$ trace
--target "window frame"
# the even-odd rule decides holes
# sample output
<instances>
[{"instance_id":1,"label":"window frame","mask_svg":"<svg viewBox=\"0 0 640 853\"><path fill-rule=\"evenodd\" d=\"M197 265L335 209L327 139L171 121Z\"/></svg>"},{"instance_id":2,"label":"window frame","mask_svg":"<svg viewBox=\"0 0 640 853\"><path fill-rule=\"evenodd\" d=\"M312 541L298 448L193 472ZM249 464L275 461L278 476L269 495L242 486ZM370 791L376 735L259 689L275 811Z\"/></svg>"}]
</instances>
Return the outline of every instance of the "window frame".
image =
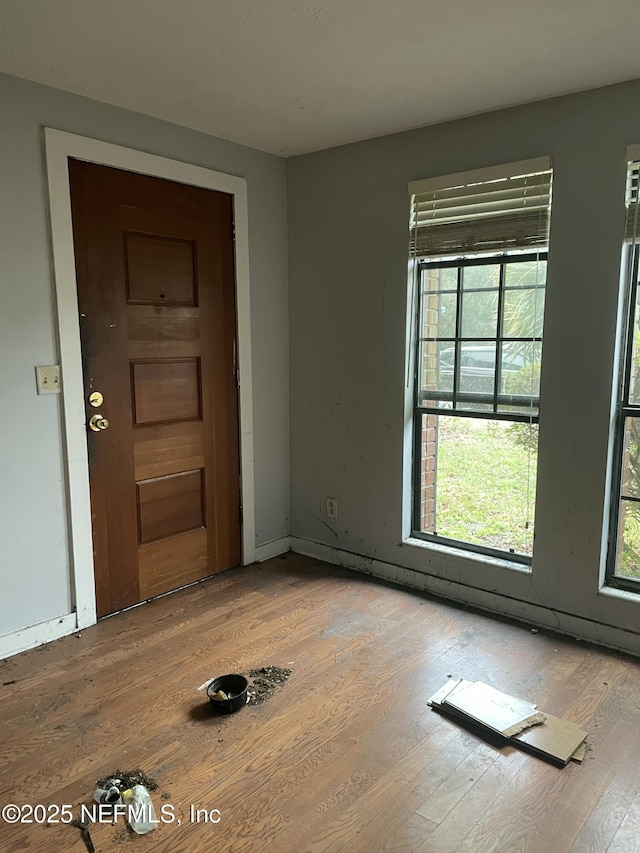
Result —
<instances>
[{"instance_id":1,"label":"window frame","mask_svg":"<svg viewBox=\"0 0 640 853\"><path fill-rule=\"evenodd\" d=\"M615 573L619 554L619 523L623 499L640 504L640 498L622 497L622 486L623 464L625 442L625 423L627 418L640 418L640 404L629 404L629 397L633 357L633 337L636 321L636 311L639 302L640 278L640 244L634 243L623 248L623 274L622 279L625 283L621 349L621 357L616 386L616 393L612 466L612 485L610 491L610 503L605 582L607 586L636 593L640 592L640 578L636 579Z\"/></svg>"},{"instance_id":2,"label":"window frame","mask_svg":"<svg viewBox=\"0 0 640 853\"><path fill-rule=\"evenodd\" d=\"M465 541L423 532L420 528L421 520L422 458L421 450L423 416L428 415L474 418L515 423L539 424L539 397L535 398L538 412L534 415L522 413L497 411L500 376L500 360L497 356L497 348L507 341L521 341L542 343L543 335L523 338L506 338L502 335L506 269L507 264L530 261L548 261L548 247L543 250L503 252L487 255L470 256L436 259L416 259L415 272L419 296L415 301L415 362L413 396L413 441L411 524L411 537L418 539L527 566L531 565L532 557L514 552L495 549ZM466 267L475 267L483 265L500 265L498 292L498 315L495 338L472 338L479 343L496 343L496 351L493 400L494 411L478 411L453 408L449 409L420 405L425 393L436 394L429 399L437 399L438 392L424 392L420 387L421 363L421 346L425 338L421 333L425 292L422 283L422 272L426 269L458 269L456 292L458 296L456 308L455 335L450 342L457 350L453 365L458 366L459 350L464 340L459 333L461 329L461 304L462 286L460 270ZM454 367L453 388L451 395L455 401L458 369ZM537 287L546 290L546 283Z\"/></svg>"}]
</instances>

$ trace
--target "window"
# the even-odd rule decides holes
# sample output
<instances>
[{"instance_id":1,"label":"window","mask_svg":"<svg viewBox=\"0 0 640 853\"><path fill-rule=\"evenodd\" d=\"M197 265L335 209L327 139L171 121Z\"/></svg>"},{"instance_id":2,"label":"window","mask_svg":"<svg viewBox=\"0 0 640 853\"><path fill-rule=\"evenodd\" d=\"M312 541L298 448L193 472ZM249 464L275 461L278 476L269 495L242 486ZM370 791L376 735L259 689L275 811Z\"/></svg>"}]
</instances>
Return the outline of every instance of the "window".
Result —
<instances>
[{"instance_id":1,"label":"window","mask_svg":"<svg viewBox=\"0 0 640 853\"><path fill-rule=\"evenodd\" d=\"M532 554L537 456L537 430L551 178L548 160L541 160L413 184L411 243L416 298L413 514L413 535L528 563Z\"/></svg>"},{"instance_id":2,"label":"window","mask_svg":"<svg viewBox=\"0 0 640 853\"><path fill-rule=\"evenodd\" d=\"M616 416L616 433L614 447L614 489L609 546L608 580L615 585L637 590L640 579L640 336L639 261L640 239L640 205L638 195L638 178L640 171L640 157L628 163L626 203L627 211L625 241L623 252L623 269L625 312Z\"/></svg>"}]
</instances>

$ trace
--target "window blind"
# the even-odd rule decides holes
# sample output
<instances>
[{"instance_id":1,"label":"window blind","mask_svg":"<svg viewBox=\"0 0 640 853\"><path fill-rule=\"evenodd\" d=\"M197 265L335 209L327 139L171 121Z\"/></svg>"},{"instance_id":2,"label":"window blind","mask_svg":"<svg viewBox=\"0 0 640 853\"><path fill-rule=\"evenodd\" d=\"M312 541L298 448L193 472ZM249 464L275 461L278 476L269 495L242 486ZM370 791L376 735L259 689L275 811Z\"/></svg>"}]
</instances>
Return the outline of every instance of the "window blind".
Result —
<instances>
[{"instance_id":1,"label":"window blind","mask_svg":"<svg viewBox=\"0 0 640 853\"><path fill-rule=\"evenodd\" d=\"M456 175L416 182L409 187L412 197L410 228L410 254L415 257L442 257L481 252L496 252L547 245L552 174L549 157Z\"/></svg>"},{"instance_id":2,"label":"window blind","mask_svg":"<svg viewBox=\"0 0 640 853\"><path fill-rule=\"evenodd\" d=\"M636 243L640 240L640 199L638 190L640 174L640 161L632 161L628 163L627 183L626 206L626 221L625 236L626 240Z\"/></svg>"}]
</instances>

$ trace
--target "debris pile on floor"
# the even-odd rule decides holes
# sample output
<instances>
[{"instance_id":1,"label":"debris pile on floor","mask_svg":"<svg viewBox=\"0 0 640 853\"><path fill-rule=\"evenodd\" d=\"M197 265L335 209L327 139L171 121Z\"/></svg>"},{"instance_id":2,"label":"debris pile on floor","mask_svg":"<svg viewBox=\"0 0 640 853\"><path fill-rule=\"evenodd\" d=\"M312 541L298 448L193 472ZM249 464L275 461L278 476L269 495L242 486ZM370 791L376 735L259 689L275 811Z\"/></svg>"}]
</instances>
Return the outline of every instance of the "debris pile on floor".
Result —
<instances>
[{"instance_id":1,"label":"debris pile on floor","mask_svg":"<svg viewBox=\"0 0 640 853\"><path fill-rule=\"evenodd\" d=\"M93 798L94 806L81 805L79 814L75 824L81 831L82 838L89 853L94 853L94 847L91 837L89 825L99 817L101 821L107 813L111 815L115 824L119 815L124 814L129 830L138 835L143 835L155 829L158 822L149 790L157 790L157 781L139 769L126 771L116 770L97 780ZM125 829L124 834L120 833L119 841L128 836ZM97 814L95 803L100 810Z\"/></svg>"},{"instance_id":2,"label":"debris pile on floor","mask_svg":"<svg viewBox=\"0 0 640 853\"><path fill-rule=\"evenodd\" d=\"M255 705L260 704L272 696L275 691L284 684L292 673L292 669L273 666L267 666L260 668L250 670L246 675L249 682L248 697L249 695L248 704Z\"/></svg>"},{"instance_id":3,"label":"debris pile on floor","mask_svg":"<svg viewBox=\"0 0 640 853\"><path fill-rule=\"evenodd\" d=\"M156 780L148 775L138 768L126 771L116 770L95 782L97 788L106 788L109 783L120 782L118 785L122 790L131 789L137 785L142 785L150 791L155 791L158 787Z\"/></svg>"},{"instance_id":4,"label":"debris pile on floor","mask_svg":"<svg viewBox=\"0 0 640 853\"><path fill-rule=\"evenodd\" d=\"M431 698L428 703L433 709L484 729L517 746L553 762L565 765L572 759L581 762L586 753L586 741L587 733L571 722L537 710L536 705L501 692L481 682L470 682L463 679L449 679Z\"/></svg>"}]
</instances>

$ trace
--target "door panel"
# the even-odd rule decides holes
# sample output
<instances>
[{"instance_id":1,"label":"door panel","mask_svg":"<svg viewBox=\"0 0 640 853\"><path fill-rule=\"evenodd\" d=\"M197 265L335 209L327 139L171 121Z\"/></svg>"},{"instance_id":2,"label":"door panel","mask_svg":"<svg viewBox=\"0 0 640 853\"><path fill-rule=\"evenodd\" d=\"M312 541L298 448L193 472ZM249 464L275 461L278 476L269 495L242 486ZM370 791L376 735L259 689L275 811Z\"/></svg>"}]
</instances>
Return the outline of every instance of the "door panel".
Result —
<instances>
[{"instance_id":1,"label":"door panel","mask_svg":"<svg viewBox=\"0 0 640 853\"><path fill-rule=\"evenodd\" d=\"M181 472L150 480L137 481L139 525L139 543L145 544L197 529L205 527L204 474L204 469L200 468L194 471Z\"/></svg>"},{"instance_id":2,"label":"door panel","mask_svg":"<svg viewBox=\"0 0 640 853\"><path fill-rule=\"evenodd\" d=\"M125 253L127 285L127 304L168 305L197 306L197 286L195 245L191 240L173 239L142 234L128 233L125 237Z\"/></svg>"},{"instance_id":3,"label":"door panel","mask_svg":"<svg viewBox=\"0 0 640 853\"><path fill-rule=\"evenodd\" d=\"M206 530L202 529L160 542L150 544L140 548L139 579L140 596L141 600L160 594L166 591L201 579L211 573L208 569L207 540Z\"/></svg>"},{"instance_id":4,"label":"door panel","mask_svg":"<svg viewBox=\"0 0 640 853\"><path fill-rule=\"evenodd\" d=\"M202 420L202 407L201 362L200 357L184 359L149 359L143 362L131 361L131 385L133 405L133 418L134 426L192 420Z\"/></svg>"},{"instance_id":5,"label":"door panel","mask_svg":"<svg viewBox=\"0 0 640 853\"><path fill-rule=\"evenodd\" d=\"M236 322L232 232L232 199L228 195L86 163L69 160L86 400L93 390L102 392L105 402L96 410L87 404L87 418L98 412L109 421L108 429L88 433L92 515L98 615L103 615L241 563L237 384L234 363Z\"/></svg>"}]
</instances>

